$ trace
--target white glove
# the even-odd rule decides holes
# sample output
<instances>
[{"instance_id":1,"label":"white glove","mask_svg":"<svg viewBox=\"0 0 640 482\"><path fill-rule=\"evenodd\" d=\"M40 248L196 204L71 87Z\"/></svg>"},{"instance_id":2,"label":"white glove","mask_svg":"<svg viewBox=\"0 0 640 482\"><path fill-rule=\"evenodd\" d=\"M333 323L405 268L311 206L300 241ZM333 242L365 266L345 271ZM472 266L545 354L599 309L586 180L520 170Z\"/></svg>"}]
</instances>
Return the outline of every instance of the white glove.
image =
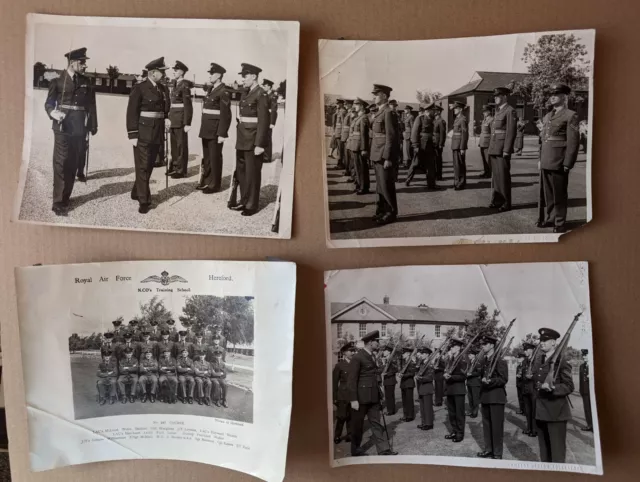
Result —
<instances>
[{"instance_id":1,"label":"white glove","mask_svg":"<svg viewBox=\"0 0 640 482\"><path fill-rule=\"evenodd\" d=\"M270 129L273 129L274 127L273 123L271 126L270 124Z\"/></svg>"},{"instance_id":2,"label":"white glove","mask_svg":"<svg viewBox=\"0 0 640 482\"><path fill-rule=\"evenodd\" d=\"M184 132L187 133L191 130L191 126L184 126Z\"/></svg>"},{"instance_id":3,"label":"white glove","mask_svg":"<svg viewBox=\"0 0 640 482\"><path fill-rule=\"evenodd\" d=\"M352 409L358 411L359 409L359 402L357 401L351 401L350 404Z\"/></svg>"},{"instance_id":4,"label":"white glove","mask_svg":"<svg viewBox=\"0 0 640 482\"><path fill-rule=\"evenodd\" d=\"M219 136L218 137L218 143L223 143L226 139L225 137Z\"/></svg>"},{"instance_id":5,"label":"white glove","mask_svg":"<svg viewBox=\"0 0 640 482\"><path fill-rule=\"evenodd\" d=\"M168 118L166 119L165 120L165 130L168 132L171 126L171 122Z\"/></svg>"},{"instance_id":6,"label":"white glove","mask_svg":"<svg viewBox=\"0 0 640 482\"><path fill-rule=\"evenodd\" d=\"M138 143L138 139L136 138L132 138L134 139L129 139L129 140L133 147L137 147Z\"/></svg>"},{"instance_id":7,"label":"white glove","mask_svg":"<svg viewBox=\"0 0 640 482\"><path fill-rule=\"evenodd\" d=\"M56 109L56 110L51 111L50 116L57 121L60 122L66 117L66 114L65 113L61 111Z\"/></svg>"},{"instance_id":8,"label":"white glove","mask_svg":"<svg viewBox=\"0 0 640 482\"><path fill-rule=\"evenodd\" d=\"M264 148L255 146L254 153L256 155L260 155L264 153Z\"/></svg>"}]
</instances>

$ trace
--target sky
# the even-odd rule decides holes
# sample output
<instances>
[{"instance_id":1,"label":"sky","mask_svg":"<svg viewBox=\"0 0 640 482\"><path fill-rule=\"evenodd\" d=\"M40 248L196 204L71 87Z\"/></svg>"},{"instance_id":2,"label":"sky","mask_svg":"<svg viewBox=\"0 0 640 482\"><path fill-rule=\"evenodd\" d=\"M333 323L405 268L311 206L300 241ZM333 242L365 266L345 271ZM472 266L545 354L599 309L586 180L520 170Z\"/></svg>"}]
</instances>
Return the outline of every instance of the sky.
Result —
<instances>
[{"instance_id":1,"label":"sky","mask_svg":"<svg viewBox=\"0 0 640 482\"><path fill-rule=\"evenodd\" d=\"M287 43L287 33L275 30L234 30L228 29L131 27L40 24L36 24L34 60L56 68L66 67L65 52L85 46L88 50L87 71L105 72L108 65L116 65L122 73L140 73L147 63L164 55L166 66L172 67L177 59L186 64L190 69L186 76L191 81L196 74L196 82L200 83L208 79L207 71L211 62L218 63L227 70L224 79L228 84L239 78L240 63L249 63L264 69L260 78L267 78L277 83L286 78Z\"/></svg>"},{"instance_id":2,"label":"sky","mask_svg":"<svg viewBox=\"0 0 640 482\"><path fill-rule=\"evenodd\" d=\"M333 302L354 302L364 297L380 305L387 294L391 305L417 306L422 303L434 308L442 308L474 310L483 302L492 311L497 308L501 311L501 323L507 325L513 318L517 319L510 333L515 336L514 343L542 327L555 328L562 336L576 314L586 306L587 310L573 331L570 345L576 348L591 348L591 328L588 310L588 284L587 277L576 263L531 263L525 264L468 265L464 266L431 266L358 270L342 270L327 283L326 296Z\"/></svg>"},{"instance_id":3,"label":"sky","mask_svg":"<svg viewBox=\"0 0 640 482\"><path fill-rule=\"evenodd\" d=\"M393 88L391 96L399 101L415 102L417 89L428 88L446 95L469 82L476 71L517 72L527 72L527 67L521 58L527 43L535 43L536 39L545 33L532 33L468 38L409 41L321 41L319 49L320 55L320 73L323 93L353 97L371 98L372 83L388 85ZM589 58L593 59L595 35L593 30L572 31L587 48Z\"/></svg>"}]
</instances>

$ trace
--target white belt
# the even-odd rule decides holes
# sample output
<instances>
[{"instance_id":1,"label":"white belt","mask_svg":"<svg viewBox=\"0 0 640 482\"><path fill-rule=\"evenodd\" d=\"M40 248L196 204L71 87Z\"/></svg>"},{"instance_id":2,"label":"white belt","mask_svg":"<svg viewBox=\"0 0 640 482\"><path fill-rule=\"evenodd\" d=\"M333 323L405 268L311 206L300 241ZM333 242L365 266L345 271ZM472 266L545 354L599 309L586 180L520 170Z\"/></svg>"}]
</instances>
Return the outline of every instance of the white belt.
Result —
<instances>
[{"instance_id":1,"label":"white belt","mask_svg":"<svg viewBox=\"0 0 640 482\"><path fill-rule=\"evenodd\" d=\"M85 109L86 108L82 106L70 105L65 105L63 104L58 107L61 109L73 110L80 111L84 111Z\"/></svg>"},{"instance_id":2,"label":"white belt","mask_svg":"<svg viewBox=\"0 0 640 482\"><path fill-rule=\"evenodd\" d=\"M220 115L220 110L212 109L203 109L202 112L203 114Z\"/></svg>"},{"instance_id":3,"label":"white belt","mask_svg":"<svg viewBox=\"0 0 640 482\"><path fill-rule=\"evenodd\" d=\"M184 104L180 103L181 104L175 103L177 104L171 104L171 108L182 109L184 108Z\"/></svg>"},{"instance_id":4,"label":"white belt","mask_svg":"<svg viewBox=\"0 0 640 482\"><path fill-rule=\"evenodd\" d=\"M239 119L240 122L247 123L258 123L258 118L256 117L246 117L240 116Z\"/></svg>"},{"instance_id":5,"label":"white belt","mask_svg":"<svg viewBox=\"0 0 640 482\"><path fill-rule=\"evenodd\" d=\"M164 112L141 111L140 114L141 117L154 118L164 118Z\"/></svg>"}]
</instances>

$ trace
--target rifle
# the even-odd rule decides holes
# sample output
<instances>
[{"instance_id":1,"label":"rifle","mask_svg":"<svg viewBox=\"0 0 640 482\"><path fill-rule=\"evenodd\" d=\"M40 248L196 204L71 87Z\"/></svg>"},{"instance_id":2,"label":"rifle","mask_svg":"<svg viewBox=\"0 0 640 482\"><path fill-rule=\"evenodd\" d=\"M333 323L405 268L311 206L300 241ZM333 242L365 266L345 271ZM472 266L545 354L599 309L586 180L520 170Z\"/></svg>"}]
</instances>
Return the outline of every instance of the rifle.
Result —
<instances>
[{"instance_id":1,"label":"rifle","mask_svg":"<svg viewBox=\"0 0 640 482\"><path fill-rule=\"evenodd\" d=\"M430 366L438 355L439 355L447 348L450 341L451 335L448 335L445 340L429 357L424 365L426 371L426 367Z\"/></svg>"},{"instance_id":2,"label":"rifle","mask_svg":"<svg viewBox=\"0 0 640 482\"><path fill-rule=\"evenodd\" d=\"M552 389L554 388L555 382L559 372L563 356L569 341L571 333L573 330L583 312L582 311L575 315L573 320L569 327L561 339L561 341L557 344L554 352L547 361L551 367L544 382ZM553 366L557 363L555 370L553 370Z\"/></svg>"},{"instance_id":3,"label":"rifle","mask_svg":"<svg viewBox=\"0 0 640 482\"><path fill-rule=\"evenodd\" d=\"M477 354L472 363L469 367L466 374L469 376L472 374L475 369L477 365L484 357L484 356L483 352L481 352Z\"/></svg>"},{"instance_id":4,"label":"rifle","mask_svg":"<svg viewBox=\"0 0 640 482\"><path fill-rule=\"evenodd\" d=\"M499 361L499 356L505 344L506 338L516 319L514 318L509 324L497 347L495 347L494 352L490 365L489 371L485 374L484 378L490 379L497 365L498 359Z\"/></svg>"},{"instance_id":5,"label":"rifle","mask_svg":"<svg viewBox=\"0 0 640 482\"><path fill-rule=\"evenodd\" d=\"M449 368L444 372L450 374L455 370L455 369L461 360L471 348L473 344L483 331L481 328L476 334L467 344L464 349L460 351L460 352Z\"/></svg>"},{"instance_id":6,"label":"rifle","mask_svg":"<svg viewBox=\"0 0 640 482\"><path fill-rule=\"evenodd\" d=\"M419 341L416 341L414 348L407 362L400 372L400 375L403 376L411 362L411 360L415 355L417 351L418 347L418 344L421 342L425 335L422 335L422 336Z\"/></svg>"},{"instance_id":7,"label":"rifle","mask_svg":"<svg viewBox=\"0 0 640 482\"><path fill-rule=\"evenodd\" d=\"M395 346L390 355L381 374L381 379L384 380L384 376L385 376L393 361L394 357L397 352L398 347L401 346L402 340L402 335L400 335L399 339Z\"/></svg>"},{"instance_id":8,"label":"rifle","mask_svg":"<svg viewBox=\"0 0 640 482\"><path fill-rule=\"evenodd\" d=\"M86 151L85 156L86 154L85 169L85 184L88 177L89 173L90 146L90 140L91 134L87 131L86 138Z\"/></svg>"},{"instance_id":9,"label":"rifle","mask_svg":"<svg viewBox=\"0 0 640 482\"><path fill-rule=\"evenodd\" d=\"M502 359L508 351L511 345L514 338L513 336L512 336L507 344L502 350L499 356L499 359Z\"/></svg>"},{"instance_id":10,"label":"rifle","mask_svg":"<svg viewBox=\"0 0 640 482\"><path fill-rule=\"evenodd\" d=\"M528 366L527 368L526 375L525 373L526 378L531 379L533 376L533 369L532 371L534 361L536 358L540 348L540 343L537 344L532 356L528 362Z\"/></svg>"}]
</instances>

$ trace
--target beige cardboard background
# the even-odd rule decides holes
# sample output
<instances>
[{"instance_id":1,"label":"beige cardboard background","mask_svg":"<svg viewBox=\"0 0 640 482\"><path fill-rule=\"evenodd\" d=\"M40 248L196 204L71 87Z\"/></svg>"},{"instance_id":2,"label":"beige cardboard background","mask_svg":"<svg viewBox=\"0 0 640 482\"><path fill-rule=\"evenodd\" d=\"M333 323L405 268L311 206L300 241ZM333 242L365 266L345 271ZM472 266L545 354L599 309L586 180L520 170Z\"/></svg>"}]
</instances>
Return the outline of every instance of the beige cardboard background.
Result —
<instances>
[{"instance_id":1,"label":"beige cardboard background","mask_svg":"<svg viewBox=\"0 0 640 482\"><path fill-rule=\"evenodd\" d=\"M640 208L638 197L640 120L638 90L640 79L640 2L636 0L396 0L108 0L87 2L79 0L0 0L0 149L2 172L0 179L0 301L5 392L14 480L56 482L105 480L140 481L250 480L248 476L204 465L169 461L138 461L95 464L35 474L29 472L26 416L18 339L13 268L20 265L143 259L225 259L258 260L270 255L299 263L294 372L294 406L286 477L291 480L434 480L446 482L472 477L492 481L583 480L586 475L424 466L370 466L329 469L325 395L322 270L370 266L583 260L590 261L595 371L605 475L604 481L636 480L640 466L640 393L636 354L640 337L637 304L640 262L638 256ZM293 239L288 241L124 232L10 224L9 215L17 185L22 146L25 16L27 12L82 15L300 20L301 28L298 123ZM596 27L593 171L594 221L555 245L514 245L427 247L329 250L325 246L317 55L318 38L402 39L443 38Z\"/></svg>"}]
</instances>

